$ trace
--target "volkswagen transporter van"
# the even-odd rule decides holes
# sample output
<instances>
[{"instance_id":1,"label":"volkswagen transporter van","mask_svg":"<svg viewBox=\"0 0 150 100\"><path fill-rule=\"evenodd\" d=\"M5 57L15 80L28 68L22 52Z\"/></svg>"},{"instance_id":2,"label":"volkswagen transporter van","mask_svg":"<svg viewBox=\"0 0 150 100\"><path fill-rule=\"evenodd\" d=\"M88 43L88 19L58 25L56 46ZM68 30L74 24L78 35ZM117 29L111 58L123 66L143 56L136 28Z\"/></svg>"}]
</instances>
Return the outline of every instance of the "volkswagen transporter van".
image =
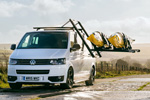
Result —
<instances>
[{"instance_id":1,"label":"volkswagen transporter van","mask_svg":"<svg viewBox=\"0 0 150 100\"><path fill-rule=\"evenodd\" d=\"M95 61L86 50L88 48L84 48L84 44L83 42L76 33L77 32L73 32L66 30L45 30L41 31L27 32L23 37L18 45L14 44L11 45L11 49L14 50L10 57L9 61L8 72L8 82L11 88L14 89L20 89L22 86L22 84L60 84L61 87L66 88L72 88L73 84L77 82L85 81L86 85L92 85L94 80L95 70Z\"/></svg>"}]
</instances>

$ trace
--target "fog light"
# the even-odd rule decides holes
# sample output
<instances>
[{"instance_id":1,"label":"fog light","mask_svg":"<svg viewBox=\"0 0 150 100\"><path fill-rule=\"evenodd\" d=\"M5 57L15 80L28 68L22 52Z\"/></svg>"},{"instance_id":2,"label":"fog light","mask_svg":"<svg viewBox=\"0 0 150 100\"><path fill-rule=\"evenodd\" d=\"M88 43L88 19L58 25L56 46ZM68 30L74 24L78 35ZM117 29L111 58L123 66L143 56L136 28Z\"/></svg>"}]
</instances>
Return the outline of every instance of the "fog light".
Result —
<instances>
[{"instance_id":1,"label":"fog light","mask_svg":"<svg viewBox=\"0 0 150 100\"><path fill-rule=\"evenodd\" d=\"M54 82L59 82L64 80L64 76L51 76L53 77L48 77L48 80Z\"/></svg>"},{"instance_id":2,"label":"fog light","mask_svg":"<svg viewBox=\"0 0 150 100\"><path fill-rule=\"evenodd\" d=\"M62 77L60 76L58 78L60 81Z\"/></svg>"},{"instance_id":3,"label":"fog light","mask_svg":"<svg viewBox=\"0 0 150 100\"><path fill-rule=\"evenodd\" d=\"M16 81L17 80L17 76L8 76L8 81Z\"/></svg>"}]
</instances>

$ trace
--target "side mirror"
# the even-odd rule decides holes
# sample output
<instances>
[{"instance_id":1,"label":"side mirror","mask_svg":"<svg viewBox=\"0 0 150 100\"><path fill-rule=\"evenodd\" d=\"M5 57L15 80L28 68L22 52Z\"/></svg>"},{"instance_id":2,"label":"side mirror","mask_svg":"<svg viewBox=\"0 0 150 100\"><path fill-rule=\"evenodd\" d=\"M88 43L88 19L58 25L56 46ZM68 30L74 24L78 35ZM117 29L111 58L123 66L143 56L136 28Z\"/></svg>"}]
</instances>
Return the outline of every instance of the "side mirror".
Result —
<instances>
[{"instance_id":1,"label":"side mirror","mask_svg":"<svg viewBox=\"0 0 150 100\"><path fill-rule=\"evenodd\" d=\"M75 51L80 49L81 48L79 44L74 44L70 50L71 51Z\"/></svg>"},{"instance_id":2,"label":"side mirror","mask_svg":"<svg viewBox=\"0 0 150 100\"><path fill-rule=\"evenodd\" d=\"M16 48L16 44L12 44L10 49L13 50L17 49Z\"/></svg>"}]
</instances>

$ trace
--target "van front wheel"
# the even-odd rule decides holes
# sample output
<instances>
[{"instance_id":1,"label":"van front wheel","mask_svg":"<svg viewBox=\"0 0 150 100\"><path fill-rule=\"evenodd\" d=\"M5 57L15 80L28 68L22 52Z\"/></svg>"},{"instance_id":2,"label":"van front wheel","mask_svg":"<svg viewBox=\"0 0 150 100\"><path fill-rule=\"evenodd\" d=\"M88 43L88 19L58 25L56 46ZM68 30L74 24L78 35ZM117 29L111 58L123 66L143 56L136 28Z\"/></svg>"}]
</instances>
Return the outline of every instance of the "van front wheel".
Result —
<instances>
[{"instance_id":1,"label":"van front wheel","mask_svg":"<svg viewBox=\"0 0 150 100\"><path fill-rule=\"evenodd\" d=\"M94 79L95 73L94 68L92 68L90 75L89 80L85 81L86 86L94 85L93 84L93 83L95 79L95 77Z\"/></svg>"},{"instance_id":2,"label":"van front wheel","mask_svg":"<svg viewBox=\"0 0 150 100\"><path fill-rule=\"evenodd\" d=\"M71 89L73 85L73 68L69 68L67 78L66 83L64 83L60 84L61 88L67 89Z\"/></svg>"},{"instance_id":3,"label":"van front wheel","mask_svg":"<svg viewBox=\"0 0 150 100\"><path fill-rule=\"evenodd\" d=\"M22 84L20 83L9 83L10 88L13 89L20 89L22 86Z\"/></svg>"}]
</instances>

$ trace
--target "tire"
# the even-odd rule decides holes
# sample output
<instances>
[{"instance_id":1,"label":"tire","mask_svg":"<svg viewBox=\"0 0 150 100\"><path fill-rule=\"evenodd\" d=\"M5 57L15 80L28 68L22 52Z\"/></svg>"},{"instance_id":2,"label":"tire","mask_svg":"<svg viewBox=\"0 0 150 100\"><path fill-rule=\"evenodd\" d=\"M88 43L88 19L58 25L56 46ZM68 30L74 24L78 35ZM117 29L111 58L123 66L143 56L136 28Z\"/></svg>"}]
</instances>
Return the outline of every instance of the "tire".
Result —
<instances>
[{"instance_id":1,"label":"tire","mask_svg":"<svg viewBox=\"0 0 150 100\"><path fill-rule=\"evenodd\" d=\"M68 71L66 82L67 83L64 83L60 84L60 87L64 89L71 89L73 86L73 82L74 84L73 80L74 82L73 77L74 77L73 72L73 68L70 67Z\"/></svg>"},{"instance_id":2,"label":"tire","mask_svg":"<svg viewBox=\"0 0 150 100\"><path fill-rule=\"evenodd\" d=\"M90 74L89 80L85 81L86 86L88 86L93 85L95 78L94 79L95 73L95 71L93 67Z\"/></svg>"},{"instance_id":3,"label":"tire","mask_svg":"<svg viewBox=\"0 0 150 100\"><path fill-rule=\"evenodd\" d=\"M9 83L10 88L13 89L20 89L22 86L22 84L20 83Z\"/></svg>"}]
</instances>

